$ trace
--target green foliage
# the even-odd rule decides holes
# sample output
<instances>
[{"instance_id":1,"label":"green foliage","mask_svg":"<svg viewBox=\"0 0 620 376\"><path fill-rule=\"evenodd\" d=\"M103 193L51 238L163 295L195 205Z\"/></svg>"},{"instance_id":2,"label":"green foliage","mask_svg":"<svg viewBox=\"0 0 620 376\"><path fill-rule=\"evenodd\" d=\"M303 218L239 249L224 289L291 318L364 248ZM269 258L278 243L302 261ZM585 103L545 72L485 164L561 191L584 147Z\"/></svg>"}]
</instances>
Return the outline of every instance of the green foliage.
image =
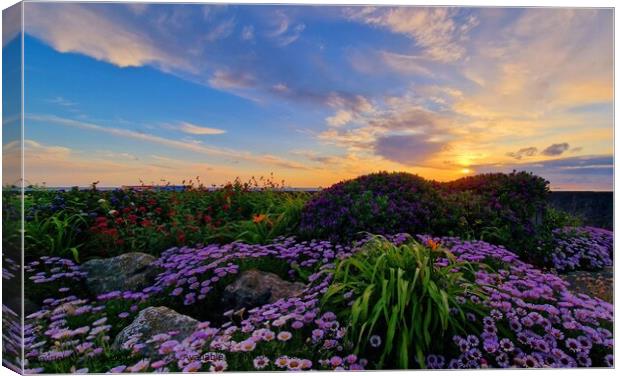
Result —
<instances>
[{"instance_id":1,"label":"green foliage","mask_svg":"<svg viewBox=\"0 0 620 376\"><path fill-rule=\"evenodd\" d=\"M548 206L549 183L542 178L526 172L513 172L509 174L496 173L471 176L446 183L438 183L437 186L441 191L446 201L446 219L441 234L456 235L465 238L475 238L502 245L526 257L529 261L533 261L526 252L537 247L539 237L547 234L543 222Z\"/></svg>"},{"instance_id":2,"label":"green foliage","mask_svg":"<svg viewBox=\"0 0 620 376\"><path fill-rule=\"evenodd\" d=\"M305 193L297 194L281 193L280 202L273 203L260 214L254 214L251 220L247 220L233 221L222 227L219 231L208 238L209 241L215 241L223 243L234 241L241 241L252 244L264 244L278 237L292 234L296 232L300 219L302 209L309 195Z\"/></svg>"},{"instance_id":3,"label":"green foliage","mask_svg":"<svg viewBox=\"0 0 620 376\"><path fill-rule=\"evenodd\" d=\"M87 226L87 221L84 214L71 214L63 209L52 216L40 219L36 214L34 220L25 223L24 243L28 245L25 252L30 256L55 255L67 258L72 258L76 261L79 261L79 253L78 249L83 245L79 243L81 233Z\"/></svg>"},{"instance_id":4,"label":"green foliage","mask_svg":"<svg viewBox=\"0 0 620 376\"><path fill-rule=\"evenodd\" d=\"M564 227L579 227L583 225L582 219L576 216L562 210L553 208L554 207L548 207L543 220L543 224L547 229L551 230Z\"/></svg>"},{"instance_id":5,"label":"green foliage","mask_svg":"<svg viewBox=\"0 0 620 376\"><path fill-rule=\"evenodd\" d=\"M436 338L451 338L447 334L462 332L471 325L465 318L466 312L482 309L470 303L462 304L457 303L457 297L476 295L485 299L480 286L473 284L475 268L485 267L481 264L457 262L454 255L433 243L426 246L414 241L397 246L380 236L375 236L352 256L339 262L335 268L334 280L322 300L324 306L340 313L343 322L350 322L346 337L355 345L355 351L377 361L378 368L390 367L411 368L413 358L424 368L424 354L441 343ZM382 348L375 350L369 346L372 336L377 334L385 335ZM350 303L346 297L351 292L354 298Z\"/></svg>"},{"instance_id":6,"label":"green foliage","mask_svg":"<svg viewBox=\"0 0 620 376\"><path fill-rule=\"evenodd\" d=\"M178 191L164 186L146 189L117 189L109 191L98 190L95 183L91 189L52 190L35 187L26 192L24 199L25 255L28 260L44 255L71 258L80 262L99 257L111 257L127 252L143 252L155 255L170 247L240 240L251 243L266 243L279 236L293 234L297 228L303 206L310 194L303 192L286 192L270 178L252 179L245 184L238 180L220 187L206 187L200 183L188 182L183 190ZM18 194L5 194L3 228L7 235L3 240L5 246L20 247L21 201Z\"/></svg>"}]
</instances>

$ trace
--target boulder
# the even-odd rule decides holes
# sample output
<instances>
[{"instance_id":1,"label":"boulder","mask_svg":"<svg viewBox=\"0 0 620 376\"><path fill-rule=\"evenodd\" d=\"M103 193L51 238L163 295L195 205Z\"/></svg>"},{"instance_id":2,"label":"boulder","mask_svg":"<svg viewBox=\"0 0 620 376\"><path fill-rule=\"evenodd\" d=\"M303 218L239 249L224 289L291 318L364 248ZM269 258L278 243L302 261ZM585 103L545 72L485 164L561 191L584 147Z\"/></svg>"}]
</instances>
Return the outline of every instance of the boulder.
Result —
<instances>
[{"instance_id":1,"label":"boulder","mask_svg":"<svg viewBox=\"0 0 620 376\"><path fill-rule=\"evenodd\" d=\"M81 265L81 270L87 273L86 280L86 286L92 293L98 295L106 292L115 291L138 291L150 285L159 272L157 268L152 267L151 264L156 258L146 253L134 252L130 252L115 257L103 259L93 259Z\"/></svg>"},{"instance_id":2,"label":"boulder","mask_svg":"<svg viewBox=\"0 0 620 376\"><path fill-rule=\"evenodd\" d=\"M137 342L146 346L140 350L145 355L151 354L155 349L155 345L149 341L153 335L160 334L169 334L171 339L181 341L197 330L199 322L191 317L181 314L167 307L161 306L156 307L148 307L140 311L132 323L120 331L113 341L112 348L117 349L127 349Z\"/></svg>"},{"instance_id":3,"label":"boulder","mask_svg":"<svg viewBox=\"0 0 620 376\"><path fill-rule=\"evenodd\" d=\"M299 296L305 287L303 283L296 283L285 281L275 274L256 270L249 270L240 274L236 281L225 288L222 298L223 306L230 309L251 308L274 302L280 299Z\"/></svg>"}]
</instances>

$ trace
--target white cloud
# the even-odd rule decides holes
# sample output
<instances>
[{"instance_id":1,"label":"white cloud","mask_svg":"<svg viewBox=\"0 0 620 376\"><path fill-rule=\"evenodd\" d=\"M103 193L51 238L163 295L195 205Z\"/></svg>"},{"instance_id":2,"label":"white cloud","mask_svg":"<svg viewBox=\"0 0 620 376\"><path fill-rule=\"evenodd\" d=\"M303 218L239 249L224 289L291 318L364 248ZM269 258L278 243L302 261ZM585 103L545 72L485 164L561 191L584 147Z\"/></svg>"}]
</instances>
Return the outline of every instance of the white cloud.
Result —
<instances>
[{"instance_id":1,"label":"white cloud","mask_svg":"<svg viewBox=\"0 0 620 376\"><path fill-rule=\"evenodd\" d=\"M401 73L432 77L434 75L431 70L425 67L422 63L424 59L418 56L393 53L385 51L381 51L379 54L384 63L389 67L394 70Z\"/></svg>"},{"instance_id":2,"label":"white cloud","mask_svg":"<svg viewBox=\"0 0 620 376\"><path fill-rule=\"evenodd\" d=\"M212 42L219 40L225 39L232 34L235 28L236 24L235 20L231 18L223 21L218 24L212 29L207 33L206 37L205 37L207 41Z\"/></svg>"},{"instance_id":3,"label":"white cloud","mask_svg":"<svg viewBox=\"0 0 620 376\"><path fill-rule=\"evenodd\" d=\"M254 39L254 26L250 25L249 25L243 27L241 35L242 40L249 41Z\"/></svg>"},{"instance_id":4,"label":"white cloud","mask_svg":"<svg viewBox=\"0 0 620 376\"><path fill-rule=\"evenodd\" d=\"M48 100L49 103L51 103L59 105L65 107L73 107L77 105L77 103L60 96L56 96Z\"/></svg>"},{"instance_id":5,"label":"white cloud","mask_svg":"<svg viewBox=\"0 0 620 376\"><path fill-rule=\"evenodd\" d=\"M196 135L216 135L226 133L226 131L221 129L212 128L208 127L200 126L187 122L181 122L179 125L179 129L183 132Z\"/></svg>"},{"instance_id":6,"label":"white cloud","mask_svg":"<svg viewBox=\"0 0 620 376\"><path fill-rule=\"evenodd\" d=\"M274 19L275 23L274 22L275 29L266 35L275 40L280 47L288 46L297 40L305 29L306 25L302 23L297 23L291 27L291 21L288 15L281 11L276 11Z\"/></svg>"},{"instance_id":7,"label":"white cloud","mask_svg":"<svg viewBox=\"0 0 620 376\"><path fill-rule=\"evenodd\" d=\"M105 16L105 12L93 6L84 6L77 4L25 3L25 26L26 32L49 43L52 47L61 52L73 52L85 54L94 58L114 64L120 67L136 67L151 64L166 70L178 69L192 72L196 69L185 60L163 49L140 31L127 24L115 21L111 18Z\"/></svg>"},{"instance_id":8,"label":"white cloud","mask_svg":"<svg viewBox=\"0 0 620 376\"><path fill-rule=\"evenodd\" d=\"M276 92L283 93L285 93L289 91L289 89L287 85L283 83L279 83L277 84L272 86L272 90Z\"/></svg>"},{"instance_id":9,"label":"white cloud","mask_svg":"<svg viewBox=\"0 0 620 376\"><path fill-rule=\"evenodd\" d=\"M353 115L351 111L343 110L339 110L336 114L330 117L326 118L326 121L330 126L337 127L344 125L351 121L353 119Z\"/></svg>"},{"instance_id":10,"label":"white cloud","mask_svg":"<svg viewBox=\"0 0 620 376\"><path fill-rule=\"evenodd\" d=\"M462 21L456 21L457 8L435 7L424 8L420 7L357 7L345 9L345 14L349 19L384 28L396 33L403 34L413 39L416 45L422 49L424 57L443 62L455 62L465 57L466 49L463 42L467 39L467 33L478 24L478 20L472 16L466 18Z\"/></svg>"}]
</instances>

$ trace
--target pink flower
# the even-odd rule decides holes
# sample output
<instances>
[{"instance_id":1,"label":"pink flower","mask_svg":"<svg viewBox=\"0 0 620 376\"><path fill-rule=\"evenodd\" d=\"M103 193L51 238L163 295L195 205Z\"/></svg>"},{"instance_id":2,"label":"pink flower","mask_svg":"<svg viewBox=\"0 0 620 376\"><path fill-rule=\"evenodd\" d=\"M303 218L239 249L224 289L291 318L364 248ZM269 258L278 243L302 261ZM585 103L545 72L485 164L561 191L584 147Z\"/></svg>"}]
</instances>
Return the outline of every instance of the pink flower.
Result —
<instances>
[{"instance_id":1,"label":"pink flower","mask_svg":"<svg viewBox=\"0 0 620 376\"><path fill-rule=\"evenodd\" d=\"M202 366L202 362L200 361L194 361L186 365L182 370L182 372L198 372Z\"/></svg>"},{"instance_id":2,"label":"pink flower","mask_svg":"<svg viewBox=\"0 0 620 376\"><path fill-rule=\"evenodd\" d=\"M255 369L262 369L266 367L269 363L269 359L265 356L262 355L257 357L253 360L253 362Z\"/></svg>"},{"instance_id":3,"label":"pink flower","mask_svg":"<svg viewBox=\"0 0 620 376\"><path fill-rule=\"evenodd\" d=\"M225 371L228 367L228 365L226 361L224 360L213 361L211 367L209 368L210 372L221 372Z\"/></svg>"},{"instance_id":4,"label":"pink flower","mask_svg":"<svg viewBox=\"0 0 620 376\"><path fill-rule=\"evenodd\" d=\"M280 341L285 342L291 339L292 338L292 334L290 332L286 331L283 331L278 333L277 338Z\"/></svg>"}]
</instances>

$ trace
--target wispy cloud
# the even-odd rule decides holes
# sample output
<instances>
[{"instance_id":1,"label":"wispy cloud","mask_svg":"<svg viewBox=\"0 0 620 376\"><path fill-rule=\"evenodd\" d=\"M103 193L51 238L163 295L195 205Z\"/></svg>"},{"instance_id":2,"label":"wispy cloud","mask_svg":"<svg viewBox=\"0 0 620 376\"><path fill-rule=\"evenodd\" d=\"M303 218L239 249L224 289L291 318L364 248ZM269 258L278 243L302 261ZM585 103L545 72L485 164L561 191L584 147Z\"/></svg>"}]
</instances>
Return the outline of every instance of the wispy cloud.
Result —
<instances>
[{"instance_id":1,"label":"wispy cloud","mask_svg":"<svg viewBox=\"0 0 620 376\"><path fill-rule=\"evenodd\" d=\"M77 103L67 99L60 96L58 96L47 100L47 102L59 105L65 107L73 107L77 105Z\"/></svg>"},{"instance_id":2,"label":"wispy cloud","mask_svg":"<svg viewBox=\"0 0 620 376\"><path fill-rule=\"evenodd\" d=\"M209 83L214 87L220 89L242 89L251 88L255 86L256 80L254 76L250 73L246 72L233 72L229 70L224 69L220 70L216 70L213 75L209 80Z\"/></svg>"},{"instance_id":3,"label":"wispy cloud","mask_svg":"<svg viewBox=\"0 0 620 376\"><path fill-rule=\"evenodd\" d=\"M400 54L385 51L381 51L380 56L384 63L392 69L398 72L410 75L428 76L429 77L434 75L430 69L425 66L424 61L420 56Z\"/></svg>"},{"instance_id":4,"label":"wispy cloud","mask_svg":"<svg viewBox=\"0 0 620 376\"><path fill-rule=\"evenodd\" d=\"M466 40L468 32L479 23L475 16L470 16L457 20L459 10L455 8L437 7L433 8L411 7L357 7L345 9L345 14L349 19L388 29L393 32L403 34L413 39L422 50L422 56L442 62L453 62L463 58L466 53L466 48L462 42Z\"/></svg>"},{"instance_id":5,"label":"wispy cloud","mask_svg":"<svg viewBox=\"0 0 620 376\"><path fill-rule=\"evenodd\" d=\"M271 165L284 168L297 169L308 169L305 165L276 156L268 154L262 155L254 155L248 152L243 152L210 146L201 143L182 141L170 139L147 133L144 133L126 129L102 126L97 124L58 117L53 115L44 115L26 114L26 121L35 121L55 124L106 133L115 136L153 143L160 145L191 152L207 155L221 157L231 160L241 160L254 163Z\"/></svg>"},{"instance_id":6,"label":"wispy cloud","mask_svg":"<svg viewBox=\"0 0 620 376\"><path fill-rule=\"evenodd\" d=\"M307 26L303 23L292 24L292 21L288 15L283 11L276 11L274 19L274 29L266 34L276 42L278 46L284 47L295 42L299 38Z\"/></svg>"},{"instance_id":7,"label":"wispy cloud","mask_svg":"<svg viewBox=\"0 0 620 376\"><path fill-rule=\"evenodd\" d=\"M223 184L242 171L223 165L201 162L194 158L185 160L161 156L146 156L140 159L131 154L121 152L105 151L92 152L61 146L45 144L34 140L26 139L24 143L25 151L29 156L25 162L27 174L26 184L40 184L44 183L48 186L64 187L71 186L86 186L92 182L99 181L101 186L118 186L144 183L149 184L164 184L168 182L179 185L183 180L192 179L198 175L213 184ZM16 142L5 145L3 149L5 162L18 166L20 161L17 157L20 145ZM242 176L247 179L251 175L243 171ZM54 170L54 175L48 172Z\"/></svg>"},{"instance_id":8,"label":"wispy cloud","mask_svg":"<svg viewBox=\"0 0 620 376\"><path fill-rule=\"evenodd\" d=\"M235 20L231 18L223 21L219 23L206 34L205 39L210 42L214 42L215 41L224 39L231 35L234 31L236 24Z\"/></svg>"},{"instance_id":9,"label":"wispy cloud","mask_svg":"<svg viewBox=\"0 0 620 376\"><path fill-rule=\"evenodd\" d=\"M223 134L227 132L221 129L206 127L197 125L187 122L179 122L179 128L182 132L190 134L199 135L214 135Z\"/></svg>"},{"instance_id":10,"label":"wispy cloud","mask_svg":"<svg viewBox=\"0 0 620 376\"><path fill-rule=\"evenodd\" d=\"M254 26L252 25L246 25L248 26L244 26L242 30L241 35L242 40L246 41L250 41L254 39Z\"/></svg>"}]
</instances>

